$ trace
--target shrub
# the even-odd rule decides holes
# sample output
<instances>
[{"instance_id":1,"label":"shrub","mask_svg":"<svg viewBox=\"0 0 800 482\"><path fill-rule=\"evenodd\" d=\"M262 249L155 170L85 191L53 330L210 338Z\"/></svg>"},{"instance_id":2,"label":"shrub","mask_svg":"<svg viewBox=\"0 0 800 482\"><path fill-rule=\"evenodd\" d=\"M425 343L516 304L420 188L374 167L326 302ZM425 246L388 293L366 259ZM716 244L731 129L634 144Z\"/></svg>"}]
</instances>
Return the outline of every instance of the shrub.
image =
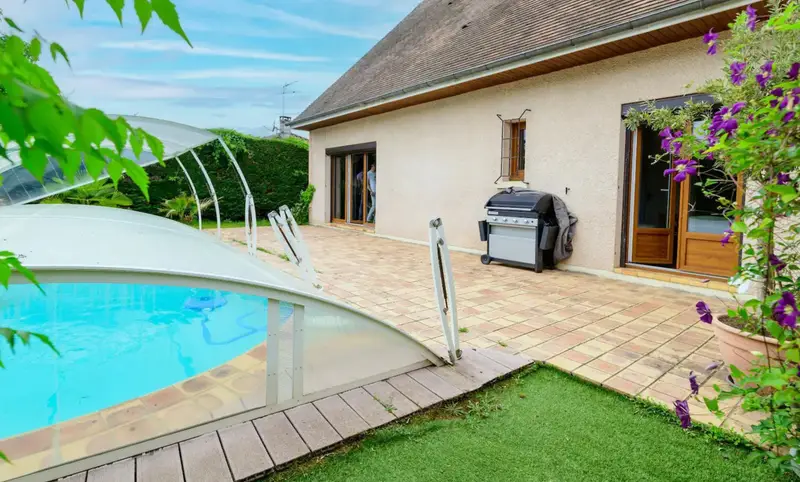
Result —
<instances>
[{"instance_id":1,"label":"shrub","mask_svg":"<svg viewBox=\"0 0 800 482\"><path fill-rule=\"evenodd\" d=\"M300 199L291 209L291 210L296 222L301 225L308 224L309 218L310 206L314 196L316 189L314 185L309 184L307 188L300 193Z\"/></svg>"},{"instance_id":2,"label":"shrub","mask_svg":"<svg viewBox=\"0 0 800 482\"><path fill-rule=\"evenodd\" d=\"M298 201L298 194L308 186L308 144L298 139L270 139L254 137L231 130L213 130L224 139L239 163L255 200L257 217L264 220L268 213L283 205L294 206ZM220 202L221 219L239 221L244 219L244 194L237 173L220 144L215 142L196 151L206 168L213 183ZM175 161L171 160L164 166L156 165L146 168L150 178L149 203L134 184L128 178L120 182L119 190L132 199L136 210L158 215L164 202L190 190L182 170ZM201 199L212 197L201 171L190 154L185 154L179 157L190 174Z\"/></svg>"}]
</instances>

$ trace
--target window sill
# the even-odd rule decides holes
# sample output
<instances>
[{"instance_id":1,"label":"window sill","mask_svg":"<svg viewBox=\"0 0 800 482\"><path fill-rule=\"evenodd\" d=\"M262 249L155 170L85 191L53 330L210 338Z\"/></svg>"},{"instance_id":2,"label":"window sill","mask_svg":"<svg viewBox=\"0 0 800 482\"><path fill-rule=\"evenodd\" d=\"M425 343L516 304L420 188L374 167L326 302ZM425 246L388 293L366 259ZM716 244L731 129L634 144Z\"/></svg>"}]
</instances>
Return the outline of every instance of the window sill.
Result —
<instances>
[{"instance_id":1,"label":"window sill","mask_svg":"<svg viewBox=\"0 0 800 482\"><path fill-rule=\"evenodd\" d=\"M499 182L494 185L498 189L517 188L521 188L523 189L528 187L528 183L523 181L502 181L504 182Z\"/></svg>"}]
</instances>

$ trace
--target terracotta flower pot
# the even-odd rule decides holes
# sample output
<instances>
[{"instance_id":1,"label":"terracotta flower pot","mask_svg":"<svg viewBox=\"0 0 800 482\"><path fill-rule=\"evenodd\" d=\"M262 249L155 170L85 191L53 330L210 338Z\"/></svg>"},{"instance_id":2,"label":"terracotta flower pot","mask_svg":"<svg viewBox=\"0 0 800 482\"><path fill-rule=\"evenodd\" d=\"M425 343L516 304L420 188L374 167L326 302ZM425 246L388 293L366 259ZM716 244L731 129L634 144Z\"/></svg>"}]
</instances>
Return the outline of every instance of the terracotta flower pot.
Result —
<instances>
[{"instance_id":1,"label":"terracotta flower pot","mask_svg":"<svg viewBox=\"0 0 800 482\"><path fill-rule=\"evenodd\" d=\"M760 359L751 352L758 352L769 356L775 366L779 365L779 360L783 360L783 354L778 352L779 343L776 339L762 336L743 331L725 324L715 316L712 324L715 335L718 341L721 354L726 366L733 365L745 373L751 366ZM760 363L765 364L767 359L761 358Z\"/></svg>"}]
</instances>

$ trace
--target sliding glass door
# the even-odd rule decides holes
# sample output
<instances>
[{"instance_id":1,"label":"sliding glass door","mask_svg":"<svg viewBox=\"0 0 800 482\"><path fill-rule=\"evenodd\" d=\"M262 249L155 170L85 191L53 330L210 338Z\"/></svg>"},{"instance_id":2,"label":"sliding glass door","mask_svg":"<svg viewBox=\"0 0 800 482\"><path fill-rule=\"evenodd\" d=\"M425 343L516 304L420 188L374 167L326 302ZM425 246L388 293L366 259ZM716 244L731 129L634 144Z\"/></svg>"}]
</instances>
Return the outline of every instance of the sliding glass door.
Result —
<instances>
[{"instance_id":1,"label":"sliding glass door","mask_svg":"<svg viewBox=\"0 0 800 482\"><path fill-rule=\"evenodd\" d=\"M374 225L377 210L376 201L376 152L363 152L331 157L331 221L336 222L363 225Z\"/></svg>"}]
</instances>

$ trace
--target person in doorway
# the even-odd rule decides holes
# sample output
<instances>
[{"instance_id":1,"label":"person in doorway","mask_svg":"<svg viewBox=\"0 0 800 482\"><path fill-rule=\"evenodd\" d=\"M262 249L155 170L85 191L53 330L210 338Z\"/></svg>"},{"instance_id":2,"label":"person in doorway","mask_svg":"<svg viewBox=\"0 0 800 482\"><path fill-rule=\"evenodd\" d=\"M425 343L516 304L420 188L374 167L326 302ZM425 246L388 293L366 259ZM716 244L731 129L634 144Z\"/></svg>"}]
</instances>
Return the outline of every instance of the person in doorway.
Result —
<instances>
[{"instance_id":1,"label":"person in doorway","mask_svg":"<svg viewBox=\"0 0 800 482\"><path fill-rule=\"evenodd\" d=\"M371 201L371 207L368 214L367 218L367 222L372 223L374 222L376 207L376 166L374 162L370 167L367 173L368 187L370 193Z\"/></svg>"}]
</instances>

